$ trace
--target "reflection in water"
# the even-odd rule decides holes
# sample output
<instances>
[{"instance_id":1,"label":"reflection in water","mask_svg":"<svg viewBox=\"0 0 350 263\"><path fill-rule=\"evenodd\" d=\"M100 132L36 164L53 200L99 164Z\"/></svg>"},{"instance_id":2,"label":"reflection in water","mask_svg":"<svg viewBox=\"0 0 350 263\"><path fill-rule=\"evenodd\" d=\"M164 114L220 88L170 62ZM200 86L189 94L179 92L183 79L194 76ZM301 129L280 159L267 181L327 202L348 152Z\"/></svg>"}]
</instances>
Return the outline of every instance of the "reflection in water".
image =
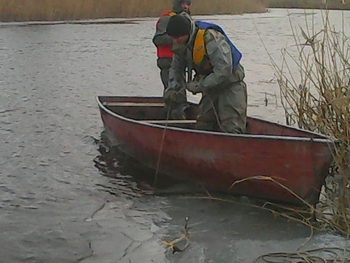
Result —
<instances>
[{"instance_id":1,"label":"reflection in water","mask_svg":"<svg viewBox=\"0 0 350 263\"><path fill-rule=\"evenodd\" d=\"M99 155L95 157L94 162L95 167L99 169L101 174L110 178L110 186L99 185L102 187L108 192L115 195L124 194L128 196L138 197L143 195L162 194L168 194L184 192L187 188L184 184L182 189L176 188L171 188L172 186L181 184L180 182L163 174L158 174L156 187L154 187L155 170L149 168L144 166L134 159L121 152L116 146L111 145L105 132L102 132L99 140L95 139L95 141L98 146Z\"/></svg>"},{"instance_id":2,"label":"reflection in water","mask_svg":"<svg viewBox=\"0 0 350 263\"><path fill-rule=\"evenodd\" d=\"M100 155L96 156L94 160L94 166L99 169L101 174L105 176L110 178L109 185L98 185L103 187L105 191L115 195L125 194L125 195L134 197L138 197L145 194L153 194L153 189L149 183L151 181L146 181L138 180L137 175L145 174L145 180L149 177L147 171L140 171L139 165L132 160L127 156L117 149L117 147L109 146L107 145L102 136L100 140L96 140L96 141Z\"/></svg>"}]
</instances>

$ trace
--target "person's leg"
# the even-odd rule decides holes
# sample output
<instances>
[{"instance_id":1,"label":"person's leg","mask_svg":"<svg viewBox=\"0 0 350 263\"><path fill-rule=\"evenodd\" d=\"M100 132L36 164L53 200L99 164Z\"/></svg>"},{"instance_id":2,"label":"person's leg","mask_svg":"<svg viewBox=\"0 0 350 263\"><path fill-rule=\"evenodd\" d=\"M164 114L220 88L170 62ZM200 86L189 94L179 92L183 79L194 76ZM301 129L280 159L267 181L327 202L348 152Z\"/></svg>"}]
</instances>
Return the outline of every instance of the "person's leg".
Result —
<instances>
[{"instance_id":1,"label":"person's leg","mask_svg":"<svg viewBox=\"0 0 350 263\"><path fill-rule=\"evenodd\" d=\"M173 102L171 106L171 113L170 115L171 119L177 119L181 120L186 119L186 116L185 111L189 106L187 102L187 96L185 88L181 88L183 89L179 90L176 96L176 101Z\"/></svg>"},{"instance_id":2,"label":"person's leg","mask_svg":"<svg viewBox=\"0 0 350 263\"><path fill-rule=\"evenodd\" d=\"M164 91L168 86L169 78L169 70L171 66L172 59L170 58L158 58L157 61L157 65L160 70L160 76L162 83L164 87Z\"/></svg>"},{"instance_id":3,"label":"person's leg","mask_svg":"<svg viewBox=\"0 0 350 263\"><path fill-rule=\"evenodd\" d=\"M169 77L169 68L162 68L160 71L160 76L164 89L164 90L168 87Z\"/></svg>"},{"instance_id":4,"label":"person's leg","mask_svg":"<svg viewBox=\"0 0 350 263\"><path fill-rule=\"evenodd\" d=\"M219 95L218 102L218 110L220 118L220 124L221 128L224 132L233 133L245 133L246 129L247 107L247 93L246 84L243 82L239 82L228 88L222 90Z\"/></svg>"},{"instance_id":5,"label":"person's leg","mask_svg":"<svg viewBox=\"0 0 350 263\"><path fill-rule=\"evenodd\" d=\"M197 117L196 128L197 129L202 130L213 131L217 130L218 124L218 117L216 113L215 106L216 108L216 99L214 96L210 96L206 94L203 94L199 104L199 113Z\"/></svg>"},{"instance_id":6,"label":"person's leg","mask_svg":"<svg viewBox=\"0 0 350 263\"><path fill-rule=\"evenodd\" d=\"M160 70L160 78L164 88L163 91L163 97L165 91L168 87L169 79L169 72L171 65L172 59L168 58L158 58L157 61L157 65ZM172 113L173 103L171 103L167 101L165 101L164 112L166 120L167 119L172 119Z\"/></svg>"}]
</instances>

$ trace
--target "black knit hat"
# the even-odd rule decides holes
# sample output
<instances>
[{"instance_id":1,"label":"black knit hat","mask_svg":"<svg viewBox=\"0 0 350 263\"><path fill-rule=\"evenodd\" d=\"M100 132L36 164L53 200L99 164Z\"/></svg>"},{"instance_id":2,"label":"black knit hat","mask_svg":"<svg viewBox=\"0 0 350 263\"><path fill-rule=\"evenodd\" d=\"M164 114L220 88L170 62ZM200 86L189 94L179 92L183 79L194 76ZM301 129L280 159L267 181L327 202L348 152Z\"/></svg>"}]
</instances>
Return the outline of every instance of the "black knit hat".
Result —
<instances>
[{"instance_id":1,"label":"black knit hat","mask_svg":"<svg viewBox=\"0 0 350 263\"><path fill-rule=\"evenodd\" d=\"M175 15L170 17L166 30L167 34L172 37L174 37L176 38L181 36L190 35L191 29L191 22L188 18L183 15Z\"/></svg>"}]
</instances>

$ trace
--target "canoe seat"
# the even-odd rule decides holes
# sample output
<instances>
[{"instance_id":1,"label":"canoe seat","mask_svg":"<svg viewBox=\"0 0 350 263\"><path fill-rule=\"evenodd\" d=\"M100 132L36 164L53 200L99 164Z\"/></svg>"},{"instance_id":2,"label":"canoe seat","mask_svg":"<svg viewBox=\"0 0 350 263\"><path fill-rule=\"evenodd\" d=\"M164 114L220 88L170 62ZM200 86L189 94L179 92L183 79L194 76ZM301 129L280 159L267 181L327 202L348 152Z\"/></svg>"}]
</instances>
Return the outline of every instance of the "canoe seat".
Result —
<instances>
[{"instance_id":1,"label":"canoe seat","mask_svg":"<svg viewBox=\"0 0 350 263\"><path fill-rule=\"evenodd\" d=\"M104 102L103 104L104 106L115 107L163 107L165 106L164 102L126 102L120 101L122 102Z\"/></svg>"},{"instance_id":2,"label":"canoe seat","mask_svg":"<svg viewBox=\"0 0 350 263\"><path fill-rule=\"evenodd\" d=\"M141 120L141 122L149 123L154 124L195 124L196 122L196 120Z\"/></svg>"}]
</instances>

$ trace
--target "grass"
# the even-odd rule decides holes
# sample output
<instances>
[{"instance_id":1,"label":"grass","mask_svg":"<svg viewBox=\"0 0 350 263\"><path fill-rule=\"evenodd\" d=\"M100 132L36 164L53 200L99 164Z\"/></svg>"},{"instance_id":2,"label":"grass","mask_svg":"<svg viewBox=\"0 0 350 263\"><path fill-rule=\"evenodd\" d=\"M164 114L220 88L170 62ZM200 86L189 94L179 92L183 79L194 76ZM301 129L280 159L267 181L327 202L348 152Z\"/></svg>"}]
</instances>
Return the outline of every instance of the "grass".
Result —
<instances>
[{"instance_id":1,"label":"grass","mask_svg":"<svg viewBox=\"0 0 350 263\"><path fill-rule=\"evenodd\" d=\"M147 17L158 17L164 11L172 7L172 1L146 0L131 0L126 2L122 0L31 0L2 0L0 3L0 21L4 22L21 21L51 21L74 20L87 19L110 18ZM238 14L252 12L264 12L267 6L268 0L203 0L193 2L191 10L194 15L209 14Z\"/></svg>"}]
</instances>

